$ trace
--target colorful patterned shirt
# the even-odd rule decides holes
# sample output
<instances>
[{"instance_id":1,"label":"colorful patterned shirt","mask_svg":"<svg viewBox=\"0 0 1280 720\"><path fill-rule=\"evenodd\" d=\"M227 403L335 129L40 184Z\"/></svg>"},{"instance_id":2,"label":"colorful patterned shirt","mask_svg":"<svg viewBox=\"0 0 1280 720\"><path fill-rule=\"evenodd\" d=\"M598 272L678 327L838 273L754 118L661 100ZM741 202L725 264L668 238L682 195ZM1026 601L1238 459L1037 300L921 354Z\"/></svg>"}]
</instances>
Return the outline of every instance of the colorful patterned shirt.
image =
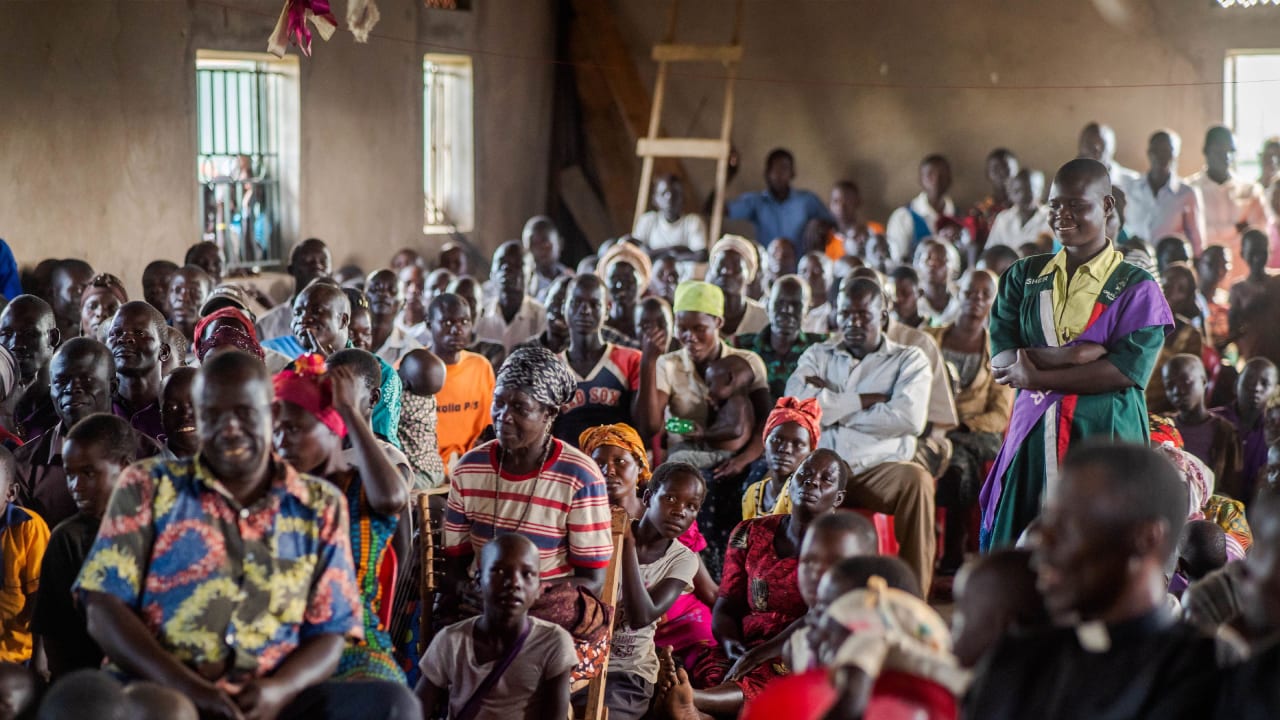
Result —
<instances>
[{"instance_id":1,"label":"colorful patterned shirt","mask_svg":"<svg viewBox=\"0 0 1280 720\"><path fill-rule=\"evenodd\" d=\"M485 544L498 533L517 532L530 539L539 548L542 582L570 577L576 567L596 569L606 567L612 554L611 519L604 481L595 462L578 450L556 439L541 470L522 477L499 472L500 450L497 440L483 444L465 455L453 470L444 526L444 554L454 557L480 553Z\"/></svg>"},{"instance_id":2,"label":"colorful patterned shirt","mask_svg":"<svg viewBox=\"0 0 1280 720\"><path fill-rule=\"evenodd\" d=\"M275 476L266 494L249 507L241 506L197 456L188 460L149 460L132 465L120 475L99 532L74 589L75 593L98 592L115 596L136 612L163 648L208 678L234 671L268 676L305 640L326 633L362 640L360 601L353 568L346 500L336 487L320 479L300 474L278 459L273 460Z\"/></svg>"},{"instance_id":3,"label":"colorful patterned shirt","mask_svg":"<svg viewBox=\"0 0 1280 720\"><path fill-rule=\"evenodd\" d=\"M734 347L754 351L763 361L767 371L767 380L771 396L776 400L784 395L786 382L794 372L800 357L809 346L826 340L828 336L824 334L801 332L785 352L780 354L775 351L771 343L771 326L757 333L741 334L734 337L732 343Z\"/></svg>"}]
</instances>

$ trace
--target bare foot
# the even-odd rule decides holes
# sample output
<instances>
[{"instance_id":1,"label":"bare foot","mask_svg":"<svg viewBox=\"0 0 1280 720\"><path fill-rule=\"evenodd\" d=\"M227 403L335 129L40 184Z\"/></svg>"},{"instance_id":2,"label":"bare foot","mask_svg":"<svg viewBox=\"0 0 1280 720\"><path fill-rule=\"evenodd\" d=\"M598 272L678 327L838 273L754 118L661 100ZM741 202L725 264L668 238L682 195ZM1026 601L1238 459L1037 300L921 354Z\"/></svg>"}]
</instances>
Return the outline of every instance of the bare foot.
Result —
<instances>
[{"instance_id":1,"label":"bare foot","mask_svg":"<svg viewBox=\"0 0 1280 720\"><path fill-rule=\"evenodd\" d=\"M694 691L684 668L677 665L672 656L670 648L659 648L658 653L660 667L655 706L663 709L670 720L701 720L702 716L694 705Z\"/></svg>"}]
</instances>

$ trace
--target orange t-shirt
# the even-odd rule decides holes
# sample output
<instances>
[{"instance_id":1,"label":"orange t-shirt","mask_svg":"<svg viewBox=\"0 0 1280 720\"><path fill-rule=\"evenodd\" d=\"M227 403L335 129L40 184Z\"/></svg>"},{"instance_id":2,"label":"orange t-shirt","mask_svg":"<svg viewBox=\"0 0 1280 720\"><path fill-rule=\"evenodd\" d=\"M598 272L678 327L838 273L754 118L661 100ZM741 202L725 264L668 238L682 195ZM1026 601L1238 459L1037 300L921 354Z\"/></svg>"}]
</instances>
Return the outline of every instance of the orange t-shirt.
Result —
<instances>
[{"instance_id":1,"label":"orange t-shirt","mask_svg":"<svg viewBox=\"0 0 1280 720\"><path fill-rule=\"evenodd\" d=\"M834 231L829 234L825 249L825 253L831 260L835 261L845 256L844 240ZM883 235L885 231L884 225L878 223L869 221L866 224L870 233L878 235Z\"/></svg>"},{"instance_id":2,"label":"orange t-shirt","mask_svg":"<svg viewBox=\"0 0 1280 720\"><path fill-rule=\"evenodd\" d=\"M491 365L484 356L465 350L460 352L458 363L447 366L447 373L444 385L435 397L437 402L437 429L439 452L447 469L454 457L459 457L471 449L482 432L491 422L491 407L495 383L495 376Z\"/></svg>"}]
</instances>

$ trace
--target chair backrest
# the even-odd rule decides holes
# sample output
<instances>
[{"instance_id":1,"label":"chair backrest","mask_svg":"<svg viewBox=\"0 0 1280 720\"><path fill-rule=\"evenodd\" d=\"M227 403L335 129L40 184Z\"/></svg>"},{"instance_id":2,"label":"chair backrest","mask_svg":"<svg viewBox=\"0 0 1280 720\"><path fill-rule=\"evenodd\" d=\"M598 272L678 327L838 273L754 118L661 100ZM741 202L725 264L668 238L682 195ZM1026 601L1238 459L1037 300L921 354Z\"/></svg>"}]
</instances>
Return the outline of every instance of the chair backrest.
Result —
<instances>
[{"instance_id":1,"label":"chair backrest","mask_svg":"<svg viewBox=\"0 0 1280 720\"><path fill-rule=\"evenodd\" d=\"M436 552L435 541L435 534L440 531L439 522L433 520L430 502L432 496L447 494L449 486L445 485L440 488L435 488L419 495L417 501L418 531L417 535L419 566L419 608L420 620L418 644L419 655L425 653L433 634L433 613L438 587L445 570L442 564L445 558Z\"/></svg>"},{"instance_id":2,"label":"chair backrest","mask_svg":"<svg viewBox=\"0 0 1280 720\"><path fill-rule=\"evenodd\" d=\"M611 537L613 548L599 599L613 609L613 616L615 623L617 616L616 608L620 590L620 560L625 530L631 519L623 509L611 505ZM600 664L599 673L587 682L587 701L583 716L584 720L607 720L607 710L604 706L604 695L608 664L608 656Z\"/></svg>"}]
</instances>

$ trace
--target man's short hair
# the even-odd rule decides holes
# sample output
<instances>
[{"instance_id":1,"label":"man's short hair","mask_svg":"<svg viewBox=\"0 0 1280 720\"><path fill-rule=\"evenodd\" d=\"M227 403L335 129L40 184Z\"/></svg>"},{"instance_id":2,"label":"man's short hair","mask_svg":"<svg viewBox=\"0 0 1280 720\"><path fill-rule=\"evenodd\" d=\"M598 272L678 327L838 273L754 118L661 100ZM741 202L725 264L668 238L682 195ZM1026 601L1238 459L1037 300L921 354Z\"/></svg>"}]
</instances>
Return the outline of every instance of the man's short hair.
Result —
<instances>
[{"instance_id":1,"label":"man's short hair","mask_svg":"<svg viewBox=\"0 0 1280 720\"><path fill-rule=\"evenodd\" d=\"M348 348L332 353L326 360L326 365L330 368L344 366L351 366L362 378L367 388L373 390L381 386L381 379L382 369L377 357L367 351L357 348Z\"/></svg>"},{"instance_id":2,"label":"man's short hair","mask_svg":"<svg viewBox=\"0 0 1280 720\"><path fill-rule=\"evenodd\" d=\"M131 463L136 458L138 443L137 434L125 419L108 413L94 413L77 422L66 435L66 439L89 445L99 445L104 448L110 458L121 461L125 464Z\"/></svg>"},{"instance_id":3,"label":"man's short hair","mask_svg":"<svg viewBox=\"0 0 1280 720\"><path fill-rule=\"evenodd\" d=\"M792 163L793 171L795 167L795 162L793 154L788 150L784 148L775 148L768 153L766 157L766 171L771 168L776 160L785 159Z\"/></svg>"},{"instance_id":4,"label":"man's short hair","mask_svg":"<svg viewBox=\"0 0 1280 720\"><path fill-rule=\"evenodd\" d=\"M1166 524L1166 553L1173 553L1187 515L1188 493L1186 483L1172 463L1157 451L1142 445L1093 441L1086 441L1070 450L1063 463L1063 467L1077 470L1087 467L1097 468L1103 472L1106 478L1103 492L1109 494L1109 505L1115 508L1115 518L1132 528L1146 522L1161 520Z\"/></svg>"}]
</instances>

